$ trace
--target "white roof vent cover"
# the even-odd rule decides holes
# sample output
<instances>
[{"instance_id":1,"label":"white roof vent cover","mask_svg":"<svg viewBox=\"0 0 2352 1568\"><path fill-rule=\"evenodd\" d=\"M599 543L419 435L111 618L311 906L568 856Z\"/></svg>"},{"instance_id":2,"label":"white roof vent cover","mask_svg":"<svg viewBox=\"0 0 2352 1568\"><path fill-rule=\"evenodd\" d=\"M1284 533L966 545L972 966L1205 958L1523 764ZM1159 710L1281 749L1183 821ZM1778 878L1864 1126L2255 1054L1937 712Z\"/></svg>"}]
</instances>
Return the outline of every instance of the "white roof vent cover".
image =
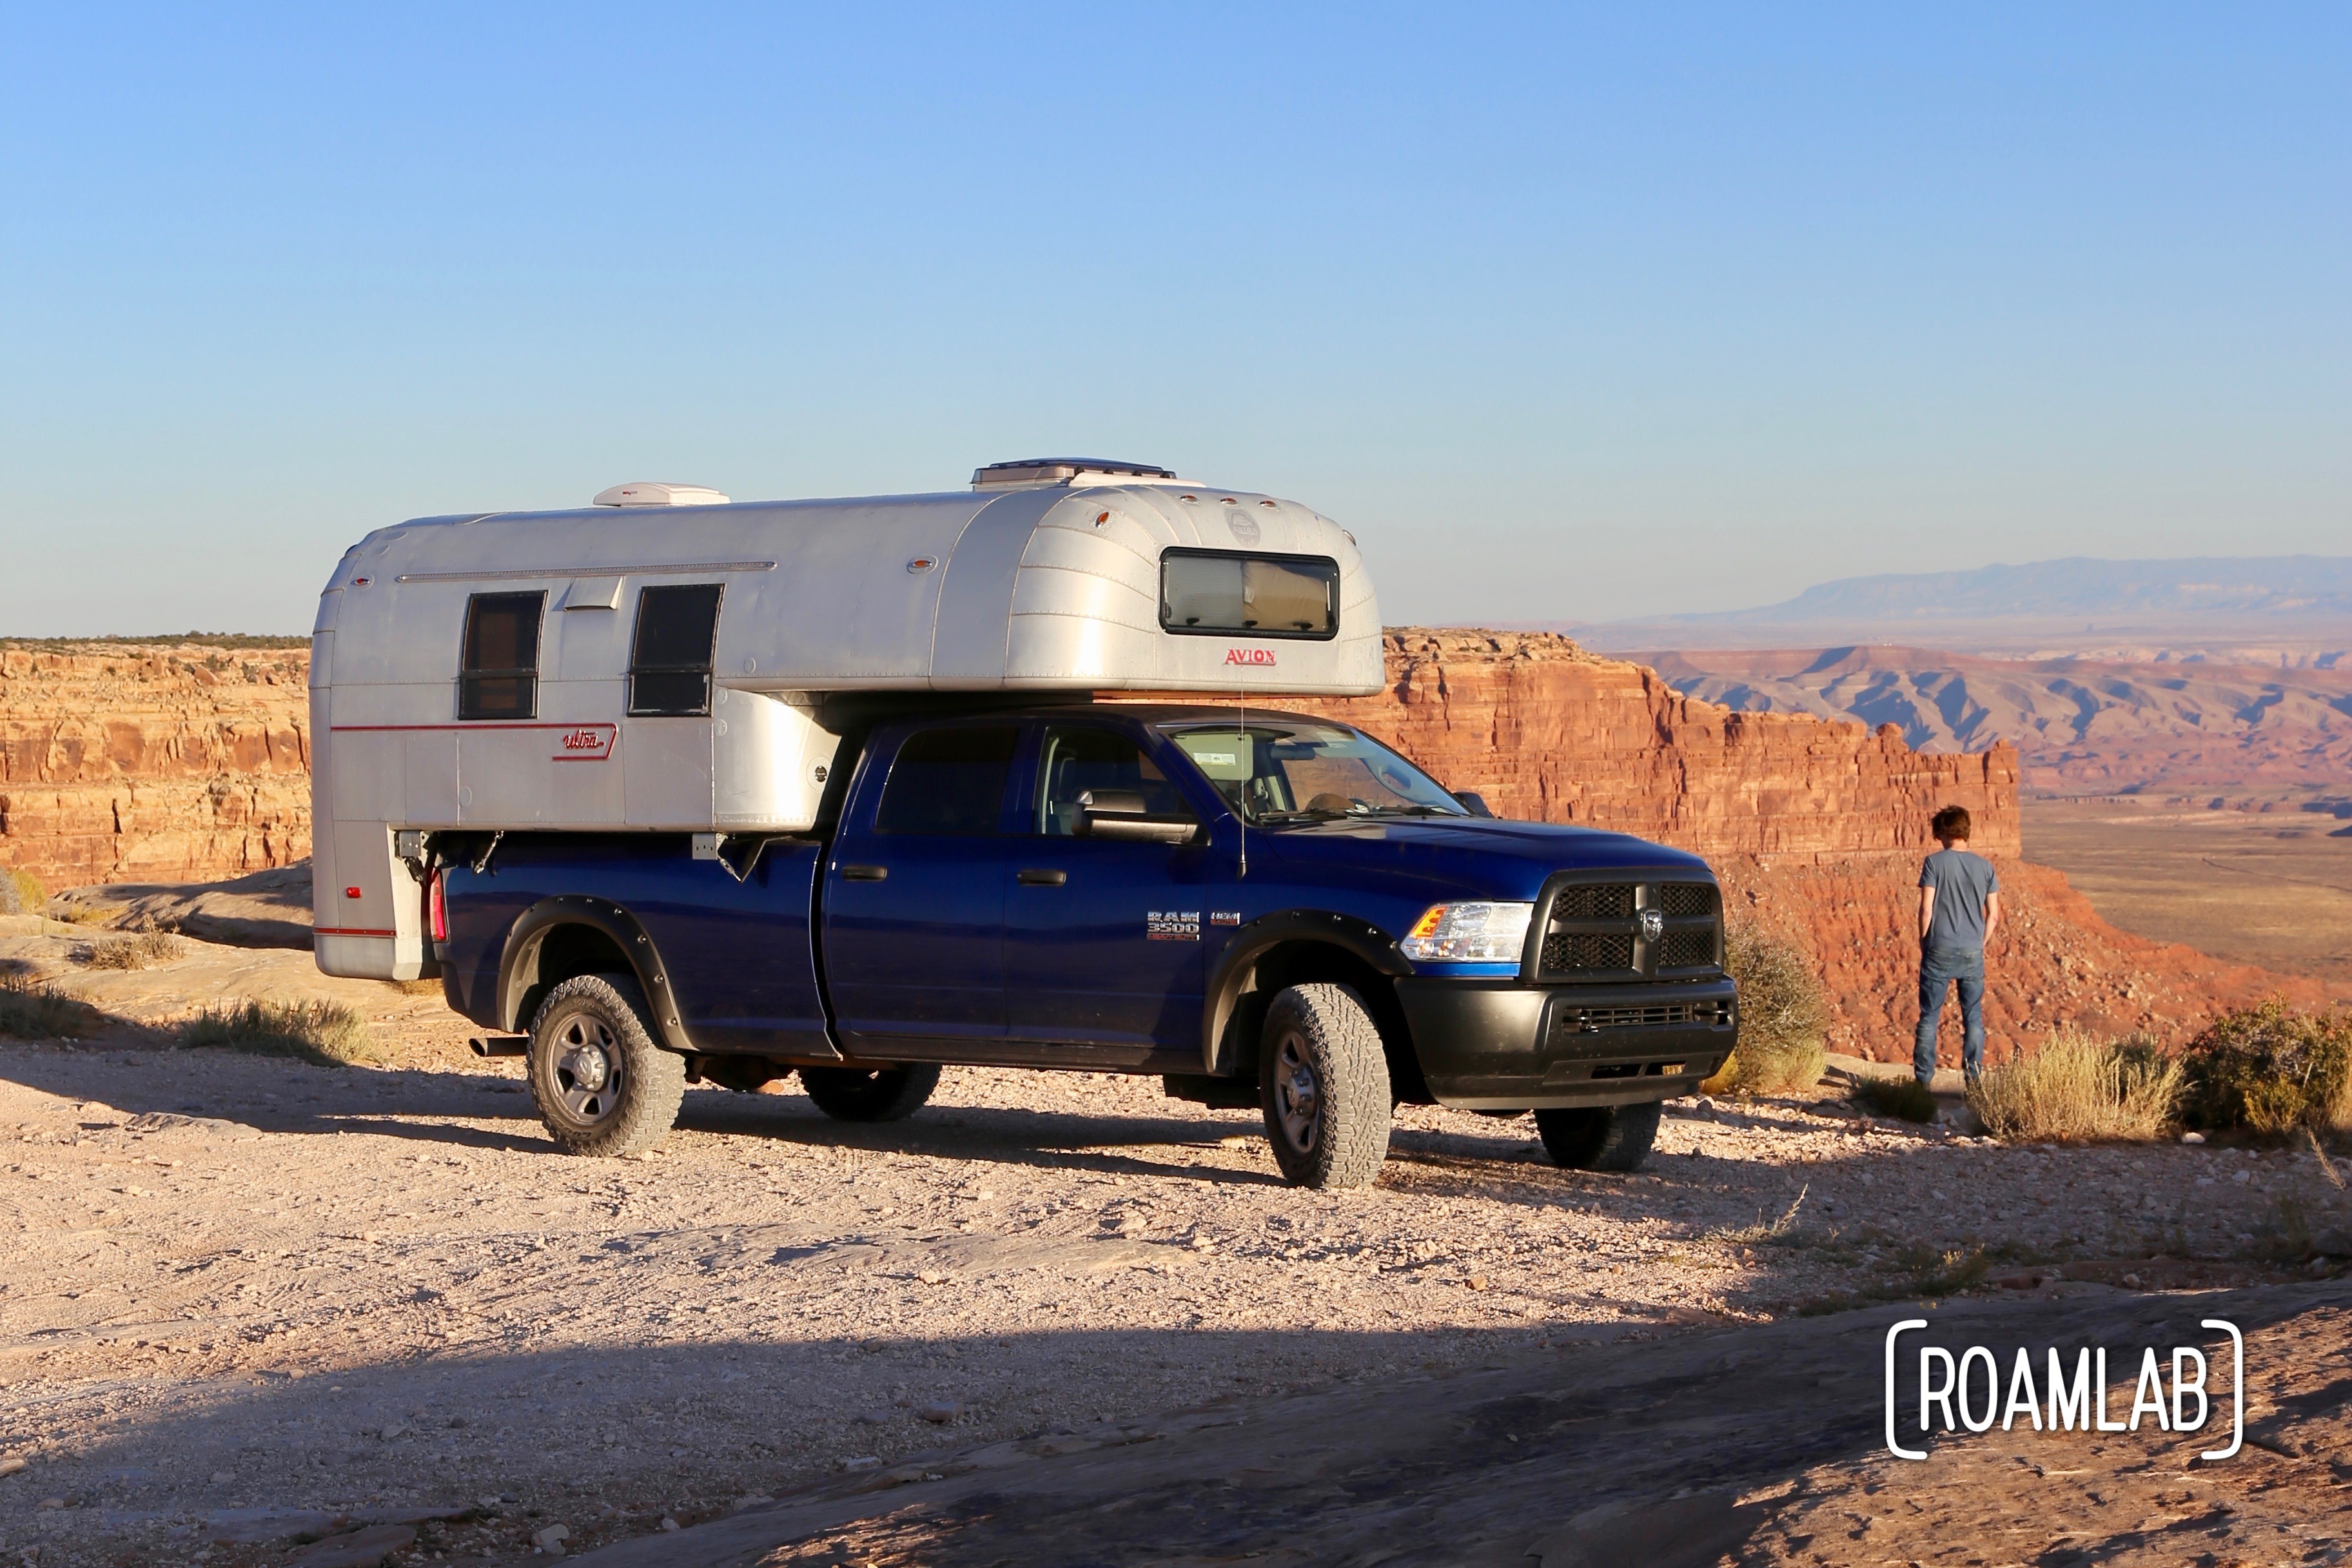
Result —
<instances>
[{"instance_id":1,"label":"white roof vent cover","mask_svg":"<svg viewBox=\"0 0 2352 1568\"><path fill-rule=\"evenodd\" d=\"M720 505L730 504L729 495L703 486L640 481L616 485L600 492L593 499L595 506L638 507Z\"/></svg>"}]
</instances>

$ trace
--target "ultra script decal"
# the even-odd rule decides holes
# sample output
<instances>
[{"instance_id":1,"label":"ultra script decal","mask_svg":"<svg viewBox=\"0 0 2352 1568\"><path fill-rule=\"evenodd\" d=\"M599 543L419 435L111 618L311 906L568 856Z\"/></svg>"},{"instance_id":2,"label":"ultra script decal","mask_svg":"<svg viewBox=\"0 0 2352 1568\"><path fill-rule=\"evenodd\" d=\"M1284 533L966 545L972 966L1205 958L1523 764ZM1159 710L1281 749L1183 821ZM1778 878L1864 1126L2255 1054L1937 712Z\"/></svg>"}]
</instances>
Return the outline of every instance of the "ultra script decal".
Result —
<instances>
[{"instance_id":1,"label":"ultra script decal","mask_svg":"<svg viewBox=\"0 0 2352 1568\"><path fill-rule=\"evenodd\" d=\"M602 762L611 755L616 735L616 725L610 723L587 723L562 729L556 739L556 748L551 760L561 762Z\"/></svg>"}]
</instances>

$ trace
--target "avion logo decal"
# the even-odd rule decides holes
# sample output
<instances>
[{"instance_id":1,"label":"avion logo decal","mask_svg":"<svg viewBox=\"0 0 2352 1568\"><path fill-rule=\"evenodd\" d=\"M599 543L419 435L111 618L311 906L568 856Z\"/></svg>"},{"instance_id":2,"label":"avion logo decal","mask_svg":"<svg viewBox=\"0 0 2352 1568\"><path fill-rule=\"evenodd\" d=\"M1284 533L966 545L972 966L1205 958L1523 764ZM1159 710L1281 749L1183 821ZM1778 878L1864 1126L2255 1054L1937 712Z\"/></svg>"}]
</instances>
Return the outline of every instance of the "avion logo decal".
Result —
<instances>
[{"instance_id":1,"label":"avion logo decal","mask_svg":"<svg viewBox=\"0 0 2352 1568\"><path fill-rule=\"evenodd\" d=\"M1262 647L1232 647L1227 650L1223 663L1228 666L1272 667L1278 661L1273 649Z\"/></svg>"},{"instance_id":2,"label":"avion logo decal","mask_svg":"<svg viewBox=\"0 0 2352 1568\"><path fill-rule=\"evenodd\" d=\"M616 735L616 726L610 723L587 723L560 730L552 760L559 762L602 762L610 756Z\"/></svg>"}]
</instances>

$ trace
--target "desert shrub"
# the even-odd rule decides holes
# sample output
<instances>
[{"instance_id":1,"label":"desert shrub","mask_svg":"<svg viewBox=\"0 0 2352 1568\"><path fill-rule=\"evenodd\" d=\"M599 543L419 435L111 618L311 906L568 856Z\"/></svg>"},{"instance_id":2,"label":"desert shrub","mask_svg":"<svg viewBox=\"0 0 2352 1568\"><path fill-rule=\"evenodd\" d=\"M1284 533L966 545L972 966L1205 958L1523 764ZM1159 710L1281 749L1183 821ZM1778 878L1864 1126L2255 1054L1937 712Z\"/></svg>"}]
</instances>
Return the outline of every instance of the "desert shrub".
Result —
<instances>
[{"instance_id":1,"label":"desert shrub","mask_svg":"<svg viewBox=\"0 0 2352 1568\"><path fill-rule=\"evenodd\" d=\"M1989 1069L1969 1093L1969 1102L1991 1135L2011 1142L2061 1142L2102 1139L2151 1139L2164 1134L2173 1120L2185 1077L2181 1065L2146 1037L2105 1041L2074 1029L2053 1030L2038 1051Z\"/></svg>"},{"instance_id":2,"label":"desert shrub","mask_svg":"<svg viewBox=\"0 0 2352 1568\"><path fill-rule=\"evenodd\" d=\"M133 935L107 938L77 950L75 956L78 962L93 968L121 970L141 970L178 958L184 950L180 939L168 931L152 931Z\"/></svg>"},{"instance_id":3,"label":"desert shrub","mask_svg":"<svg viewBox=\"0 0 2352 1568\"><path fill-rule=\"evenodd\" d=\"M1853 1100L1869 1113L1920 1123L1933 1121L1937 1108L1934 1094L1913 1077L1892 1079L1873 1077L1856 1079L1850 1093Z\"/></svg>"},{"instance_id":4,"label":"desert shrub","mask_svg":"<svg viewBox=\"0 0 2352 1568\"><path fill-rule=\"evenodd\" d=\"M47 895L39 881L31 872L20 869L0 868L0 916L40 913Z\"/></svg>"},{"instance_id":5,"label":"desert shrub","mask_svg":"<svg viewBox=\"0 0 2352 1568\"><path fill-rule=\"evenodd\" d=\"M1726 963L1739 990L1738 1028L1734 1052L1722 1068L1700 1087L1708 1092L1768 1093L1809 1089L1818 1082L1827 1062L1823 1038L1830 1012L1820 982L1806 954L1796 944L1746 924L1734 924L1726 931Z\"/></svg>"},{"instance_id":6,"label":"desert shrub","mask_svg":"<svg viewBox=\"0 0 2352 1568\"><path fill-rule=\"evenodd\" d=\"M100 1016L89 1005L48 985L21 975L0 975L0 1034L26 1039L56 1038L81 1038L95 1031Z\"/></svg>"},{"instance_id":7,"label":"desert shrub","mask_svg":"<svg viewBox=\"0 0 2352 1568\"><path fill-rule=\"evenodd\" d=\"M258 1054L286 1056L322 1065L343 1065L381 1059L365 1020L349 1005L331 1001L284 1003L249 1001L240 1005L201 1011L180 1025L178 1042L183 1048L217 1047Z\"/></svg>"},{"instance_id":8,"label":"desert shrub","mask_svg":"<svg viewBox=\"0 0 2352 1568\"><path fill-rule=\"evenodd\" d=\"M2294 1009L2274 997L2254 1007L2237 1010L2214 1022L2189 1043L2182 1055L2184 1119L2192 1126L2211 1130L2242 1127L2265 1135L2283 1135L2299 1128L2325 1131L2352 1128L2352 1013L2309 1014Z\"/></svg>"}]
</instances>

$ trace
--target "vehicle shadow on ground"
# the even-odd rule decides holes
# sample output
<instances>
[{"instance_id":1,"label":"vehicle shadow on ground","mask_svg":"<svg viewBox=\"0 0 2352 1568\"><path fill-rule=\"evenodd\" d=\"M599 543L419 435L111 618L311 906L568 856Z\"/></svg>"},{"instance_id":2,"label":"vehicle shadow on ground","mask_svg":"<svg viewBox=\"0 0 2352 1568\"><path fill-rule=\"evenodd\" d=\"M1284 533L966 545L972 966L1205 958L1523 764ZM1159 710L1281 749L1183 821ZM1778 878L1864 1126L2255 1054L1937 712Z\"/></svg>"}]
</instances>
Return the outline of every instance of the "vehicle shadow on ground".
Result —
<instances>
[{"instance_id":1,"label":"vehicle shadow on ground","mask_svg":"<svg viewBox=\"0 0 2352 1568\"><path fill-rule=\"evenodd\" d=\"M1013 1108L934 1104L900 1121L865 1125L830 1121L797 1092L761 1095L689 1091L677 1125L686 1131L817 1147L852 1148L1030 1167L1080 1170L1139 1176L1171 1177L1239 1185L1280 1184L1274 1170L1239 1171L1154 1159L1141 1151L1174 1147L1214 1148L1226 1137L1259 1132L1258 1121L1192 1107L1164 1118L1110 1113L1096 1115Z\"/></svg>"},{"instance_id":2,"label":"vehicle shadow on ground","mask_svg":"<svg viewBox=\"0 0 2352 1568\"><path fill-rule=\"evenodd\" d=\"M290 1537L388 1496L473 1515L427 1528L421 1548L505 1563L531 1555L530 1532L558 1521L606 1568L870 1561L1054 1565L1150 1560L1484 1563L1643 1562L1654 1568L1699 1568L1758 1538L1814 1467L1883 1459L1882 1342L1895 1320L1924 1316L1939 1343L2225 1345L2200 1319L2228 1318L2252 1337L2281 1322L2342 1340L2339 1294L2305 1285L2178 1297L1901 1305L1629 1345L1622 1324L1496 1343L1481 1366L1424 1376L1419 1358L1455 1331L1196 1330L1174 1351L1165 1331L1019 1331L929 1340L828 1337L800 1342L643 1342L637 1323L614 1323L593 1346L457 1350L394 1363L312 1364L311 1374L177 1380L175 1396L96 1439L42 1456L32 1480L0 1500L0 1525L13 1543L190 1514ZM1163 1414L1051 1427L1012 1414L1108 1367L1169 1367ZM2341 1415L2342 1382L2249 1413L2252 1435L2279 1454ZM1361 1369L1358 1376L1292 1392L1259 1382L1303 1351L1315 1366ZM890 1401L896 1390L953 1387L940 1425ZM2177 1467L2210 1437L2175 1433L2145 1445ZM1198 1403L1239 1367L1252 1385ZM1642 1539L1619 1539L1632 1514L1648 1521Z\"/></svg>"},{"instance_id":3,"label":"vehicle shadow on ground","mask_svg":"<svg viewBox=\"0 0 2352 1568\"><path fill-rule=\"evenodd\" d=\"M129 1048L118 1036L103 1048L67 1042L0 1042L0 1079L59 1097L95 1102L128 1117L152 1115L211 1119L265 1132L315 1136L361 1131L489 1150L544 1145L530 1102L519 1081L490 1075L417 1068L323 1068L298 1060L261 1058L210 1047L170 1055L198 1068L238 1062L272 1068L269 1089L217 1073L163 1074L152 1071L157 1053ZM516 1124L512 1131L449 1124L459 1119Z\"/></svg>"}]
</instances>

